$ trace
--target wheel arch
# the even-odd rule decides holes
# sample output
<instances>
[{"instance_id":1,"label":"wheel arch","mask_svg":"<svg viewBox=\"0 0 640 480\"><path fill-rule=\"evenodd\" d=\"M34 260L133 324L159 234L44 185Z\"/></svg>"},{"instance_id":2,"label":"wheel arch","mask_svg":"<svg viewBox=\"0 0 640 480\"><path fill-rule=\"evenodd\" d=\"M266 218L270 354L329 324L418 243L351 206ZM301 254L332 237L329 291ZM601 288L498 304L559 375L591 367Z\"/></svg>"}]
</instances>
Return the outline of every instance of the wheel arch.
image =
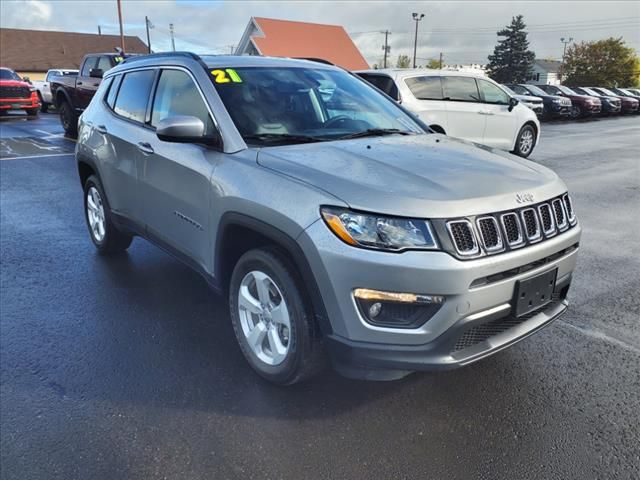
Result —
<instances>
[{"instance_id":1,"label":"wheel arch","mask_svg":"<svg viewBox=\"0 0 640 480\"><path fill-rule=\"evenodd\" d=\"M216 240L214 256L214 275L217 283L222 289L227 289L234 267L241 255L250 249L264 247L274 247L282 251L295 269L302 287L303 292L312 305L316 323L322 334L327 335L333 333L317 282L310 265L302 249L296 240L286 233L272 225L250 216L236 212L227 212L222 217L219 224Z\"/></svg>"},{"instance_id":2,"label":"wheel arch","mask_svg":"<svg viewBox=\"0 0 640 480\"><path fill-rule=\"evenodd\" d=\"M534 130L535 135L535 139L534 148L537 146L539 138L540 130L536 124L533 120L526 120L522 125L516 132L515 138L514 138L511 151L515 151L520 133L525 126L531 126Z\"/></svg>"},{"instance_id":3,"label":"wheel arch","mask_svg":"<svg viewBox=\"0 0 640 480\"><path fill-rule=\"evenodd\" d=\"M74 108L73 103L69 95L65 89L60 88L56 91L55 96L55 104L56 108L60 108L60 105L61 107L63 101L64 101L68 102L71 107Z\"/></svg>"}]
</instances>

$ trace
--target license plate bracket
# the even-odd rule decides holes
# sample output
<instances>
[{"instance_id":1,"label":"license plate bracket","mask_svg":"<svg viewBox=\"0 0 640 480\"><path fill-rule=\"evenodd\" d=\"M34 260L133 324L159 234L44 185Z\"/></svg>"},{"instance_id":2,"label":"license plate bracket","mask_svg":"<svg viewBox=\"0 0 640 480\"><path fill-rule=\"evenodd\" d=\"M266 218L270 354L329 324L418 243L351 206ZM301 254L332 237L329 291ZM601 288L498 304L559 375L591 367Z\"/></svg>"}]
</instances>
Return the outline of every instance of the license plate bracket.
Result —
<instances>
[{"instance_id":1,"label":"license plate bracket","mask_svg":"<svg viewBox=\"0 0 640 480\"><path fill-rule=\"evenodd\" d=\"M557 268L529 278L516 282L514 303L516 316L520 317L540 308L544 306L550 302L554 291L557 274Z\"/></svg>"}]
</instances>

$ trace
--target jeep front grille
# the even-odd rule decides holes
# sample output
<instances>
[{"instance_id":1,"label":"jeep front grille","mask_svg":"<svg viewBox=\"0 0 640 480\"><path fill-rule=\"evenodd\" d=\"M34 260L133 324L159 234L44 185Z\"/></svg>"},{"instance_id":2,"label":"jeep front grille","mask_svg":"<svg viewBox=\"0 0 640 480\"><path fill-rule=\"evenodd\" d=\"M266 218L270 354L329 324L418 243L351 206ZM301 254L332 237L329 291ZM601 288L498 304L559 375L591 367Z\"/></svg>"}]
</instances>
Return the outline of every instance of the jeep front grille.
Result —
<instances>
[{"instance_id":1,"label":"jeep front grille","mask_svg":"<svg viewBox=\"0 0 640 480\"><path fill-rule=\"evenodd\" d=\"M552 237L576 225L577 221L570 198L567 193L551 200L519 209L450 220L443 219L441 225L447 229L452 246L448 247L450 252L463 259L473 258L484 254L491 255L536 243Z\"/></svg>"},{"instance_id":2,"label":"jeep front grille","mask_svg":"<svg viewBox=\"0 0 640 480\"><path fill-rule=\"evenodd\" d=\"M471 222L467 220L455 220L447 223L447 227L453 241L455 249L459 255L466 256L470 256L478 254L480 252L472 226Z\"/></svg>"}]
</instances>

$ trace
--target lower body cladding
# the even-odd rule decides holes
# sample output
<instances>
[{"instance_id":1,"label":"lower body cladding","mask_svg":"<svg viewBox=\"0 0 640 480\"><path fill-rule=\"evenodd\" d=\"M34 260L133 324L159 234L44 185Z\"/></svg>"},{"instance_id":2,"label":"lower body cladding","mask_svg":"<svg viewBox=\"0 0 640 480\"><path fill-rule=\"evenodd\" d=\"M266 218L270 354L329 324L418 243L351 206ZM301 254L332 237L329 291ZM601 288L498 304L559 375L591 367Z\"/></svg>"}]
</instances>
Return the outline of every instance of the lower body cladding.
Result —
<instances>
[{"instance_id":1,"label":"lower body cladding","mask_svg":"<svg viewBox=\"0 0 640 480\"><path fill-rule=\"evenodd\" d=\"M335 368L346 377L389 380L400 378L414 371L457 368L466 365L504 349L547 325L567 310L566 297L576 263L580 233L579 225L544 241L514 251L462 261L440 251L409 251L402 253L389 253L355 248L342 243L320 221L311 226L298 240L306 252L320 290L332 329L327 338L328 349ZM387 318L392 322L385 322L384 309L390 309Z\"/></svg>"}]
</instances>

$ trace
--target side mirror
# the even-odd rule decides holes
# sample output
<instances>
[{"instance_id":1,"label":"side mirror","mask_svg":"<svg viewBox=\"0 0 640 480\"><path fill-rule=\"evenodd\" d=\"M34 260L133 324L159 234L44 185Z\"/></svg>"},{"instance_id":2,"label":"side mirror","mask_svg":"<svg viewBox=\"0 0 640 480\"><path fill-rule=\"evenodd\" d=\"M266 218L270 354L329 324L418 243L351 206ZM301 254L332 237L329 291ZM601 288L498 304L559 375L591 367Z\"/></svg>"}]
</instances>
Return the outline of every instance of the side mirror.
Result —
<instances>
[{"instance_id":1,"label":"side mirror","mask_svg":"<svg viewBox=\"0 0 640 480\"><path fill-rule=\"evenodd\" d=\"M220 141L218 135L205 135L205 127L203 121L194 116L188 116L176 115L164 119L159 122L156 128L156 134L159 139L167 142L182 143L203 143L209 145L219 145Z\"/></svg>"},{"instance_id":2,"label":"side mirror","mask_svg":"<svg viewBox=\"0 0 640 480\"><path fill-rule=\"evenodd\" d=\"M508 110L510 113L519 102L516 98L512 97L511 97L509 101L509 105Z\"/></svg>"},{"instance_id":3,"label":"side mirror","mask_svg":"<svg viewBox=\"0 0 640 480\"><path fill-rule=\"evenodd\" d=\"M30 84L32 83L29 77L27 76L25 76L21 79L25 82Z\"/></svg>"},{"instance_id":4,"label":"side mirror","mask_svg":"<svg viewBox=\"0 0 640 480\"><path fill-rule=\"evenodd\" d=\"M90 77L95 78L103 78L103 75L104 73L102 69L94 68L95 69L90 69L89 74Z\"/></svg>"}]
</instances>

